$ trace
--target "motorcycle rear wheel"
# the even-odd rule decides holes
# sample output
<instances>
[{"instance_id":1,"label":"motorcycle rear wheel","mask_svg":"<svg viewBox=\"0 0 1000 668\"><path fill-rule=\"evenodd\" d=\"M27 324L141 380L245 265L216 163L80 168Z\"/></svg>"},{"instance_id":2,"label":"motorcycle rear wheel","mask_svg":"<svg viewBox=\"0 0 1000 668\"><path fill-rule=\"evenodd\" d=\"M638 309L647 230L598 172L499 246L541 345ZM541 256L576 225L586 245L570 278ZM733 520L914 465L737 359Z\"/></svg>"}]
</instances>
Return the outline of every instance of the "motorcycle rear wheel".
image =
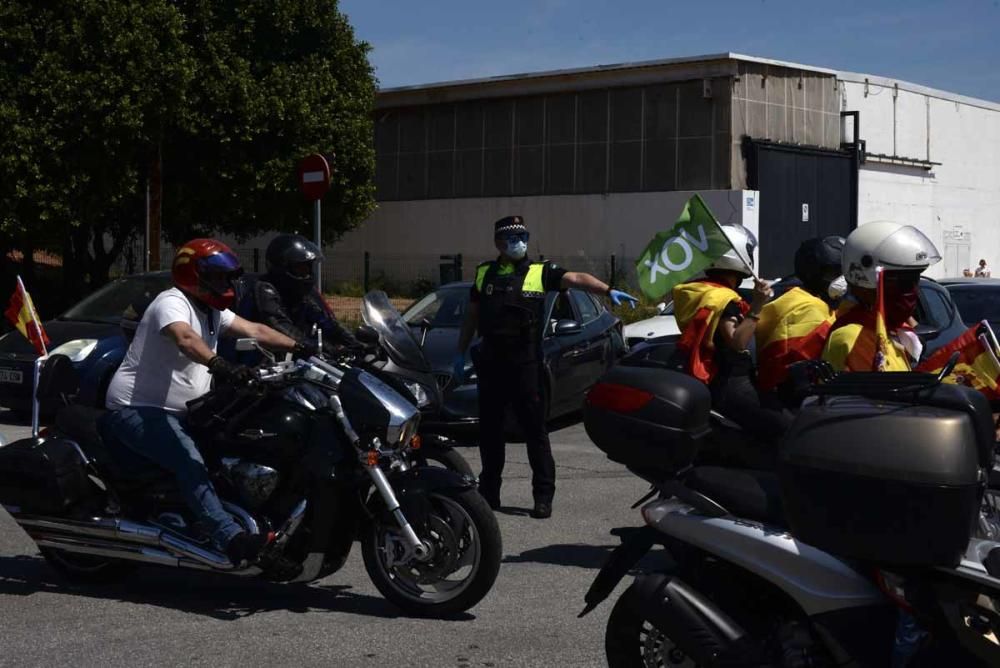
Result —
<instances>
[{"instance_id":1,"label":"motorcycle rear wheel","mask_svg":"<svg viewBox=\"0 0 1000 668\"><path fill-rule=\"evenodd\" d=\"M385 598L408 614L420 617L448 617L467 610L475 605L490 591L498 575L502 553L502 541L497 521L488 505L475 489L456 490L448 489L431 492L428 497L432 507L427 530L417 529L418 537L434 546L434 555L428 563L414 560L396 562L403 550L396 527L372 522L364 528L361 542L365 567L372 581Z\"/></svg>"},{"instance_id":2,"label":"motorcycle rear wheel","mask_svg":"<svg viewBox=\"0 0 1000 668\"><path fill-rule=\"evenodd\" d=\"M41 554L48 564L60 575L68 580L76 582L107 583L119 580L127 576L135 569L135 565L124 561L102 557L72 553L53 548L39 548Z\"/></svg>"},{"instance_id":3,"label":"motorcycle rear wheel","mask_svg":"<svg viewBox=\"0 0 1000 668\"><path fill-rule=\"evenodd\" d=\"M677 647L676 644L639 613L635 595L630 587L623 594L616 603L607 622L605 640L605 650L609 668L658 668L662 667L697 668L698 664Z\"/></svg>"}]
</instances>

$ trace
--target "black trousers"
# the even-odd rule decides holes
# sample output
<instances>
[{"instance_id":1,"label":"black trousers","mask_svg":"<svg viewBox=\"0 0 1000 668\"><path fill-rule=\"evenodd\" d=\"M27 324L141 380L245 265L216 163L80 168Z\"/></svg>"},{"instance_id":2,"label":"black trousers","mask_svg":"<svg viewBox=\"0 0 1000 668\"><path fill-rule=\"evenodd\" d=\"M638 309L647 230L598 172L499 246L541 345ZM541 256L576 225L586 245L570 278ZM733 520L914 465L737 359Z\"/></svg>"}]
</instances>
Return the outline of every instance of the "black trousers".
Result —
<instances>
[{"instance_id":1,"label":"black trousers","mask_svg":"<svg viewBox=\"0 0 1000 668\"><path fill-rule=\"evenodd\" d=\"M504 424L505 410L508 405L512 407L521 431L525 438L527 453L532 472L532 488L535 502L552 502L555 488L555 466L545 422L545 401L543 396L542 367L536 356L525 356L523 350L509 352L484 345L475 361L478 378L478 394L480 425L480 450L482 462L482 472L480 476L480 492L488 499L499 501L506 446Z\"/></svg>"}]
</instances>

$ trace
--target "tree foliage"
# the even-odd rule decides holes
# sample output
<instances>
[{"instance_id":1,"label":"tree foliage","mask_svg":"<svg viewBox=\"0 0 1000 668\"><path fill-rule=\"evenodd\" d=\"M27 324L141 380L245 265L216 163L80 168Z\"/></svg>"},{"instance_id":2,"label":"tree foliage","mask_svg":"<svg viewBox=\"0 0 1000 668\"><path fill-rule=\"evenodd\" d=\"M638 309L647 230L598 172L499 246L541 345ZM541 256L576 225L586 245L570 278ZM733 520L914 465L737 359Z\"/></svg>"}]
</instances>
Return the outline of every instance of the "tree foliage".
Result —
<instances>
[{"instance_id":1,"label":"tree foliage","mask_svg":"<svg viewBox=\"0 0 1000 668\"><path fill-rule=\"evenodd\" d=\"M300 229L306 212L293 175L298 160L309 152L337 153L332 189L324 200L325 235L329 241L362 221L373 207L371 110L375 86L365 44L358 42L335 0L41 0L5 0L0 5L0 247L47 248L63 254L68 286L101 283L124 241L143 229L147 175L154 160L162 164L162 224L165 237L176 240L215 229L245 237L268 229Z\"/></svg>"}]
</instances>

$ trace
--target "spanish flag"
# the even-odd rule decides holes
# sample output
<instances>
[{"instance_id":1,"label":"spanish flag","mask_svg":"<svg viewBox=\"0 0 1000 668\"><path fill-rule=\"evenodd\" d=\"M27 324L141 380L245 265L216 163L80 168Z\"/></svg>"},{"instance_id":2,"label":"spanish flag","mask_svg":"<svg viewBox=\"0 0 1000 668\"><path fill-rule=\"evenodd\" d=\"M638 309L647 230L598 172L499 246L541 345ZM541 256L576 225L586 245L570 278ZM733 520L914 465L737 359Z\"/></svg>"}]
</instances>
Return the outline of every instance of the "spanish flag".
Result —
<instances>
[{"instance_id":1,"label":"spanish flag","mask_svg":"<svg viewBox=\"0 0 1000 668\"><path fill-rule=\"evenodd\" d=\"M29 294L26 290L20 276L18 276L16 289L10 300L8 308L5 312L5 316L17 329L23 335L32 343L39 355L47 355L47 347L50 342L42 326Z\"/></svg>"},{"instance_id":2,"label":"spanish flag","mask_svg":"<svg viewBox=\"0 0 1000 668\"><path fill-rule=\"evenodd\" d=\"M883 270L878 271L878 286L876 304L874 310L860 303L844 301L840 308L823 352L823 359L838 371L871 372L903 372L912 370L906 351L890 338L885 321L883 295Z\"/></svg>"},{"instance_id":3,"label":"spanish flag","mask_svg":"<svg viewBox=\"0 0 1000 668\"><path fill-rule=\"evenodd\" d=\"M960 354L959 360L951 373L943 380L949 383L965 385L981 392L990 400L1000 400L1000 390L997 385L1000 380L1000 364L987 331L989 326L984 322L968 330L947 345L939 349L919 366L917 370L937 374L945 367L955 352Z\"/></svg>"},{"instance_id":4,"label":"spanish flag","mask_svg":"<svg viewBox=\"0 0 1000 668\"><path fill-rule=\"evenodd\" d=\"M718 368L713 356L715 352L713 339L724 309L732 302L736 302L744 316L749 310L749 305L732 289L710 281L695 281L678 285L673 288L674 311L678 326L682 333L677 348L688 355L688 373L706 384L710 382L715 375Z\"/></svg>"},{"instance_id":5,"label":"spanish flag","mask_svg":"<svg viewBox=\"0 0 1000 668\"><path fill-rule=\"evenodd\" d=\"M763 307L755 335L757 344L758 376L758 385L761 390L772 391L788 377L788 366L801 361L819 359L822 353L835 319L835 314L826 302L797 286Z\"/></svg>"}]
</instances>

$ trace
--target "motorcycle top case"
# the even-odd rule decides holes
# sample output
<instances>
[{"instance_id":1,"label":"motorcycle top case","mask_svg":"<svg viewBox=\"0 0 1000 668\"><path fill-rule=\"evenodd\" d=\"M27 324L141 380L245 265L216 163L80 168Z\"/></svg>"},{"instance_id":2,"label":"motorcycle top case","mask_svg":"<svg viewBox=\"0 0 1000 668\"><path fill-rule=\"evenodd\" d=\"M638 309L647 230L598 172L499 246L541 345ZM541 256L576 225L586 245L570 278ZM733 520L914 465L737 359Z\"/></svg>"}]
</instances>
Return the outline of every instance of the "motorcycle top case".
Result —
<instances>
[{"instance_id":1,"label":"motorcycle top case","mask_svg":"<svg viewBox=\"0 0 1000 668\"><path fill-rule=\"evenodd\" d=\"M972 534L984 488L983 449L991 446L984 441L984 426L989 427L989 407L972 402L970 410L955 410L952 393L966 388L950 387L938 393L945 401L925 403L894 402L857 396L834 397L804 405L783 442L779 456L779 474L787 517L793 537L826 551L863 561L909 566L957 566Z\"/></svg>"},{"instance_id":2,"label":"motorcycle top case","mask_svg":"<svg viewBox=\"0 0 1000 668\"><path fill-rule=\"evenodd\" d=\"M687 375L658 368L616 366L609 370L589 392L584 407L584 424L589 437L611 460L623 464L639 474L655 477L670 475L692 464L703 441L711 432L710 423L711 397L707 386Z\"/></svg>"},{"instance_id":3,"label":"motorcycle top case","mask_svg":"<svg viewBox=\"0 0 1000 668\"><path fill-rule=\"evenodd\" d=\"M93 488L87 477L83 461L73 443L59 438L29 439L14 442L0 449L0 501L3 505L20 508L21 512L42 515L58 515L66 512L91 495Z\"/></svg>"}]
</instances>

